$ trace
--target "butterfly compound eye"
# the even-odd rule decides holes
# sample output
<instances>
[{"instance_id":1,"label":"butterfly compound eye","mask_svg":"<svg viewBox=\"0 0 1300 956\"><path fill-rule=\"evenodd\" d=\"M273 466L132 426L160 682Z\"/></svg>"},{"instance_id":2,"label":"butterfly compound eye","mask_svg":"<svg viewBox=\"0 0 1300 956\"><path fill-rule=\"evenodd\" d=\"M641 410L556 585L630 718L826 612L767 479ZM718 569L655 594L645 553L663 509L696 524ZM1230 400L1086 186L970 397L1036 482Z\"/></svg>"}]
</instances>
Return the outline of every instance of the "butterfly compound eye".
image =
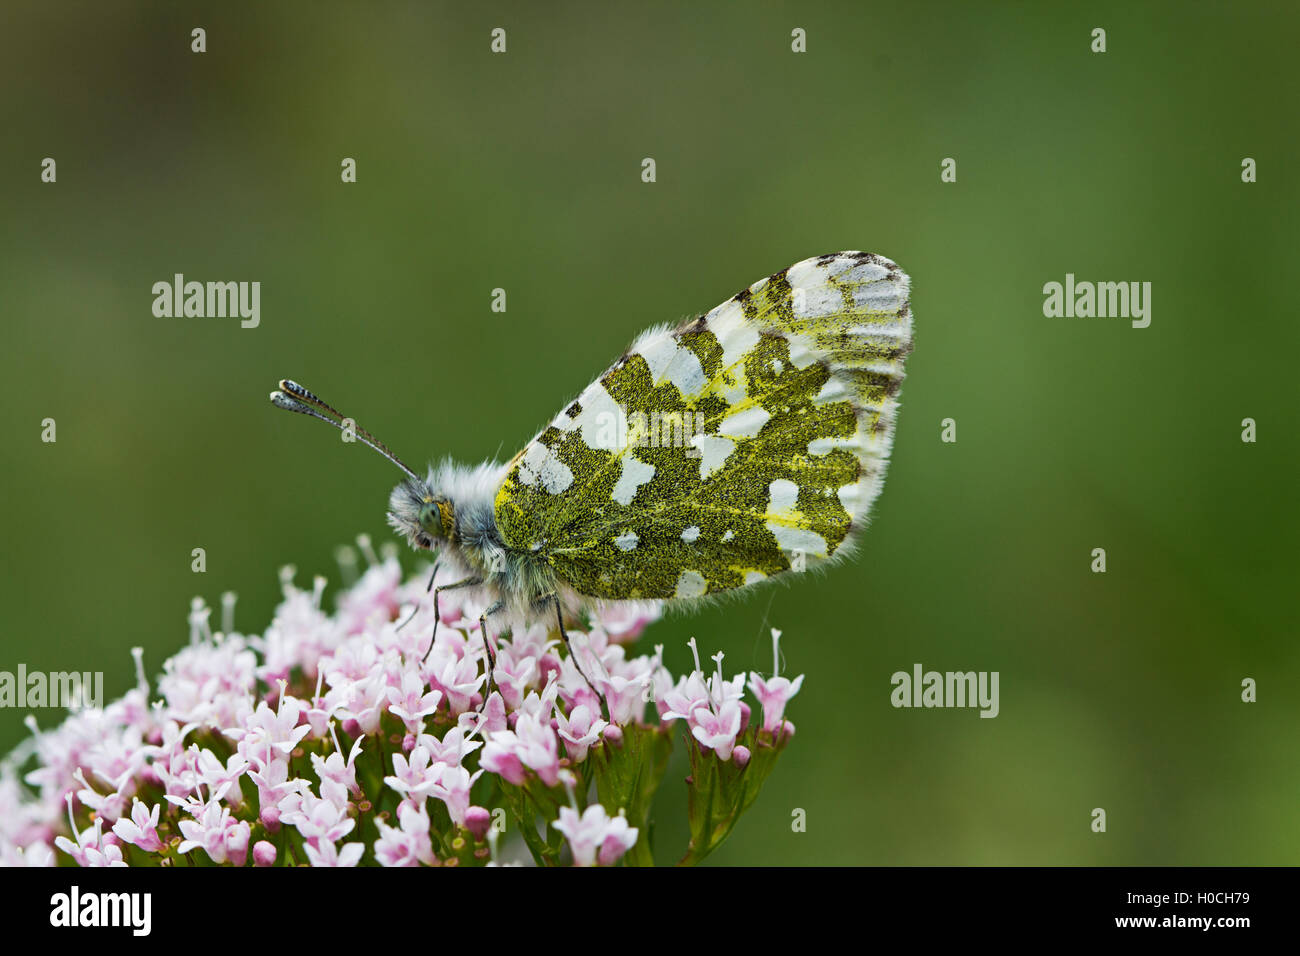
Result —
<instances>
[{"instance_id":1,"label":"butterfly compound eye","mask_svg":"<svg viewBox=\"0 0 1300 956\"><path fill-rule=\"evenodd\" d=\"M418 517L420 525L426 532L435 537L442 537L444 533L441 514L437 504L433 502L425 502L421 508Z\"/></svg>"}]
</instances>

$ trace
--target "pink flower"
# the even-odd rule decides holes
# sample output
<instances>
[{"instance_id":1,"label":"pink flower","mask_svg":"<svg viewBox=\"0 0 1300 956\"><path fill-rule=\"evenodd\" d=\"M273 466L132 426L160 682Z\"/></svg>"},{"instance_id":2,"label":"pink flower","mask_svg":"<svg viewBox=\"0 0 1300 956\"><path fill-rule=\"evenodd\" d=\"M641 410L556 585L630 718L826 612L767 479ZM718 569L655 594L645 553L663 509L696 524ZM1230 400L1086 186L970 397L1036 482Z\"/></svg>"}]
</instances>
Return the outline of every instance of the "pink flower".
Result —
<instances>
[{"instance_id":1,"label":"pink flower","mask_svg":"<svg viewBox=\"0 0 1300 956\"><path fill-rule=\"evenodd\" d=\"M759 700L763 708L763 731L774 733L778 731L783 723L784 709L789 700L798 693L804 678L801 674L793 682L783 677L774 677L766 681L756 673L752 673L749 688Z\"/></svg>"},{"instance_id":2,"label":"pink flower","mask_svg":"<svg viewBox=\"0 0 1300 956\"><path fill-rule=\"evenodd\" d=\"M731 757L741 725L741 714L739 702L727 701L716 713L708 707L698 707L692 712L690 720L692 734L700 744L715 751L720 759L726 760Z\"/></svg>"},{"instance_id":3,"label":"pink flower","mask_svg":"<svg viewBox=\"0 0 1300 956\"><path fill-rule=\"evenodd\" d=\"M319 798L307 790L300 794L294 793L284 798L280 805L280 818L282 822L296 827L303 836L308 846L335 843L354 829L355 821L347 816L346 807L342 807L328 800Z\"/></svg>"},{"instance_id":4,"label":"pink flower","mask_svg":"<svg viewBox=\"0 0 1300 956\"><path fill-rule=\"evenodd\" d=\"M117 820L112 829L119 838L148 852L161 852L165 846L156 830L160 815L161 805L156 803L151 810L137 798L133 800L130 818L123 817Z\"/></svg>"},{"instance_id":5,"label":"pink flower","mask_svg":"<svg viewBox=\"0 0 1300 956\"><path fill-rule=\"evenodd\" d=\"M116 786L106 795L100 793L91 787L86 780L82 769L78 768L73 776L85 786L77 791L77 798L85 806L96 812L97 816L108 822L114 821L124 814L126 802L134 793L135 786L129 775L119 783L127 792L120 791Z\"/></svg>"},{"instance_id":6,"label":"pink flower","mask_svg":"<svg viewBox=\"0 0 1300 956\"><path fill-rule=\"evenodd\" d=\"M398 811L399 827L392 827L381 821L376 821L380 836L373 846L375 857L381 865L388 867L407 867L434 863L435 856L430 835L430 819L422 803L418 808L404 803Z\"/></svg>"},{"instance_id":7,"label":"pink flower","mask_svg":"<svg viewBox=\"0 0 1300 956\"><path fill-rule=\"evenodd\" d=\"M507 706L512 709L519 707L525 693L529 688L537 684L540 674L538 657L519 650L509 644L504 644L498 649L493 676Z\"/></svg>"},{"instance_id":8,"label":"pink flower","mask_svg":"<svg viewBox=\"0 0 1300 956\"><path fill-rule=\"evenodd\" d=\"M244 774L250 762L240 753L233 754L224 765L209 749L198 750L197 745L192 745L192 749L196 756L195 766L198 780L211 789L211 799L220 800L230 794L231 798L229 802L233 805L240 803L243 799L238 783L239 778Z\"/></svg>"},{"instance_id":9,"label":"pink flower","mask_svg":"<svg viewBox=\"0 0 1300 956\"><path fill-rule=\"evenodd\" d=\"M309 679L314 679L321 660L344 639L343 629L337 621L322 612L320 606L326 579L317 576L310 592L299 590L292 582L292 568L287 568L280 576L285 601L277 608L274 619L263 636L249 643L263 652L264 662L257 670L257 676L269 684L288 678L293 667L301 667Z\"/></svg>"},{"instance_id":10,"label":"pink flower","mask_svg":"<svg viewBox=\"0 0 1300 956\"><path fill-rule=\"evenodd\" d=\"M402 570L395 557L382 562L373 563L362 576L345 594L339 604L339 621L345 633L349 635L364 633L370 626L391 621L401 607ZM369 536L364 536L363 553L370 548ZM374 557L373 551L369 551L368 558Z\"/></svg>"},{"instance_id":11,"label":"pink flower","mask_svg":"<svg viewBox=\"0 0 1300 956\"><path fill-rule=\"evenodd\" d=\"M362 749L360 736L355 740L346 761L342 756L336 735L333 739L335 750L327 757L323 758L314 753L310 755L313 767L321 783L322 796L326 794L327 786L331 791L327 798L337 804L346 804L349 793L359 796L362 791L356 780L355 762Z\"/></svg>"},{"instance_id":12,"label":"pink flower","mask_svg":"<svg viewBox=\"0 0 1300 956\"><path fill-rule=\"evenodd\" d=\"M749 688L762 705L764 718L763 723L763 730L770 733L776 733L782 726L785 707L789 700L798 693L805 675L798 676L793 682L783 677L778 676L780 663L779 640L782 632L774 628L771 632L773 637L774 671L773 677L766 681L756 672L750 674Z\"/></svg>"},{"instance_id":13,"label":"pink flower","mask_svg":"<svg viewBox=\"0 0 1300 956\"><path fill-rule=\"evenodd\" d=\"M469 654L459 658L440 646L436 646L423 667L423 672L432 688L442 691L453 715L458 715L468 710L486 676L479 665L479 661Z\"/></svg>"},{"instance_id":14,"label":"pink flower","mask_svg":"<svg viewBox=\"0 0 1300 956\"><path fill-rule=\"evenodd\" d=\"M466 732L474 732L484 735L508 729L508 722L505 704L499 692L493 692L489 697L481 712L476 714L472 712L462 714L459 719L458 726Z\"/></svg>"},{"instance_id":15,"label":"pink flower","mask_svg":"<svg viewBox=\"0 0 1300 956\"><path fill-rule=\"evenodd\" d=\"M574 862L576 866L609 865L615 862L637 843L638 829L630 827L622 813L611 819L603 806L597 803L590 806L580 816L576 810L568 807L560 807L558 820L552 825L566 837L572 850Z\"/></svg>"},{"instance_id":16,"label":"pink flower","mask_svg":"<svg viewBox=\"0 0 1300 956\"><path fill-rule=\"evenodd\" d=\"M689 719L695 709L702 706L707 707L711 702L708 689L704 680L697 671L682 678L677 685L664 692L662 699L663 710L661 716L663 720Z\"/></svg>"},{"instance_id":17,"label":"pink flower","mask_svg":"<svg viewBox=\"0 0 1300 956\"><path fill-rule=\"evenodd\" d=\"M650 676L648 672L624 674L613 673L607 680L601 682L610 713L611 722L624 725L639 721L644 714L648 688L650 684Z\"/></svg>"},{"instance_id":18,"label":"pink flower","mask_svg":"<svg viewBox=\"0 0 1300 956\"><path fill-rule=\"evenodd\" d=\"M237 865L243 865L250 829L246 821L236 821L231 815L230 810L215 799L199 807L190 807L194 819L180 821L179 826L184 839L177 848L178 853L185 854L194 849L203 849L213 862L220 864L229 861Z\"/></svg>"},{"instance_id":19,"label":"pink flower","mask_svg":"<svg viewBox=\"0 0 1300 956\"><path fill-rule=\"evenodd\" d=\"M435 713L442 698L442 692L438 690L430 690L426 692L426 685L422 678L415 672L408 671L401 675L401 688L392 686L385 688L389 704L388 710L402 720L408 733L415 734L420 732L423 718Z\"/></svg>"},{"instance_id":20,"label":"pink flower","mask_svg":"<svg viewBox=\"0 0 1300 956\"><path fill-rule=\"evenodd\" d=\"M446 805L452 822L458 826L466 825L467 813L470 807L470 792L473 784L484 771L480 769L472 775L464 768L459 766L450 766L440 763L434 765L442 768L436 780L429 786L428 791L430 795L442 801Z\"/></svg>"},{"instance_id":21,"label":"pink flower","mask_svg":"<svg viewBox=\"0 0 1300 956\"><path fill-rule=\"evenodd\" d=\"M309 739L322 739L329 733L330 725L339 707L338 697L331 699L321 694L321 687L324 675L322 670L318 669L316 680L316 691L304 716L311 729Z\"/></svg>"},{"instance_id":22,"label":"pink flower","mask_svg":"<svg viewBox=\"0 0 1300 956\"><path fill-rule=\"evenodd\" d=\"M724 679L722 671L723 654L715 654L716 671L706 685L698 672L698 653L696 657L697 670L665 696L666 710L663 715L664 719L687 719L694 738L703 746L713 750L722 761L729 759L743 724L744 716L741 700L743 693L743 673L730 682ZM688 644L696 651L694 637Z\"/></svg>"},{"instance_id":23,"label":"pink flower","mask_svg":"<svg viewBox=\"0 0 1300 956\"><path fill-rule=\"evenodd\" d=\"M314 845L308 842L304 847L309 862L312 867L355 867L360 860L365 849L364 844L357 842L346 844L340 851L333 842L324 841Z\"/></svg>"},{"instance_id":24,"label":"pink flower","mask_svg":"<svg viewBox=\"0 0 1300 956\"><path fill-rule=\"evenodd\" d=\"M559 770L558 741L550 723L558 690L558 685L552 682L540 693L530 692L517 711L514 730L502 730L486 734L487 739L480 762L480 766L501 776L509 782L519 786L524 781L523 767L533 770L547 787L553 787L559 783Z\"/></svg>"},{"instance_id":25,"label":"pink flower","mask_svg":"<svg viewBox=\"0 0 1300 956\"><path fill-rule=\"evenodd\" d=\"M394 774L383 779L391 789L403 794L406 800L422 805L430 789L438 780L445 764L432 761L430 751L418 743L409 756L398 753L393 754Z\"/></svg>"},{"instance_id":26,"label":"pink flower","mask_svg":"<svg viewBox=\"0 0 1300 956\"><path fill-rule=\"evenodd\" d=\"M599 712L584 704L577 707L567 716L558 710L555 715L558 726L558 734L565 742L565 749L572 762L580 762L586 758L589 748L599 740L608 723L597 716Z\"/></svg>"},{"instance_id":27,"label":"pink flower","mask_svg":"<svg viewBox=\"0 0 1300 956\"><path fill-rule=\"evenodd\" d=\"M55 853L47 843L40 841L36 841L25 847L21 846L14 846L12 856L8 855L9 847L0 847L0 866L11 867L52 867L57 865Z\"/></svg>"},{"instance_id":28,"label":"pink flower","mask_svg":"<svg viewBox=\"0 0 1300 956\"><path fill-rule=\"evenodd\" d=\"M160 763L167 764L181 755L186 749L185 739L198 725L191 722L182 726L176 720L166 720L160 730L161 740L159 744L146 745L143 749L146 758Z\"/></svg>"},{"instance_id":29,"label":"pink flower","mask_svg":"<svg viewBox=\"0 0 1300 956\"><path fill-rule=\"evenodd\" d=\"M629 644L638 639L648 625L659 619L662 614L662 606L660 602L652 601L636 602L629 601L608 604L597 610L594 615L596 624L608 635L611 641L621 644Z\"/></svg>"},{"instance_id":30,"label":"pink flower","mask_svg":"<svg viewBox=\"0 0 1300 956\"><path fill-rule=\"evenodd\" d=\"M225 846L228 860L234 865L241 867L245 865L247 858L248 843L251 835L251 827L247 821L240 820L233 823L225 832Z\"/></svg>"},{"instance_id":31,"label":"pink flower","mask_svg":"<svg viewBox=\"0 0 1300 956\"><path fill-rule=\"evenodd\" d=\"M54 842L57 847L72 856L79 865L85 867L126 867L120 847L102 832L103 821L97 818L92 828L77 832L72 810L72 795L68 794L66 800L69 823L76 838L76 843L61 835L56 837Z\"/></svg>"},{"instance_id":32,"label":"pink flower","mask_svg":"<svg viewBox=\"0 0 1300 956\"><path fill-rule=\"evenodd\" d=\"M238 741L238 752L254 766L259 768L272 758L273 753L287 758L299 743L311 731L310 724L299 724L300 718L307 709L303 702L282 692L277 709L273 711L265 702L260 702L251 716L247 718L242 726L232 727L225 730L226 735Z\"/></svg>"},{"instance_id":33,"label":"pink flower","mask_svg":"<svg viewBox=\"0 0 1300 956\"><path fill-rule=\"evenodd\" d=\"M308 786L308 781L289 777L289 765L287 760L279 758L272 761L261 771L253 771L248 774L257 786L259 795L260 818L264 825L273 832L279 828L280 812L279 806L284 799L291 794L303 792Z\"/></svg>"},{"instance_id":34,"label":"pink flower","mask_svg":"<svg viewBox=\"0 0 1300 956\"><path fill-rule=\"evenodd\" d=\"M388 700L388 682L382 663L377 662L367 676L341 685L346 695L346 705L341 709L345 717L344 729L353 734L370 735L378 731Z\"/></svg>"},{"instance_id":35,"label":"pink flower","mask_svg":"<svg viewBox=\"0 0 1300 956\"><path fill-rule=\"evenodd\" d=\"M547 719L522 712L515 726L517 752L520 762L534 771L547 786L555 786L559 781L558 741Z\"/></svg>"},{"instance_id":36,"label":"pink flower","mask_svg":"<svg viewBox=\"0 0 1300 956\"><path fill-rule=\"evenodd\" d=\"M469 739L463 727L457 726L448 730L441 740L428 734L420 734L417 743L428 750L434 762L442 762L452 766L460 766L464 758L482 746L482 742Z\"/></svg>"},{"instance_id":37,"label":"pink flower","mask_svg":"<svg viewBox=\"0 0 1300 956\"><path fill-rule=\"evenodd\" d=\"M480 758L480 767L496 774L512 785L521 786L526 779L525 770L517 752L518 741L513 731L504 730L490 733Z\"/></svg>"}]
</instances>

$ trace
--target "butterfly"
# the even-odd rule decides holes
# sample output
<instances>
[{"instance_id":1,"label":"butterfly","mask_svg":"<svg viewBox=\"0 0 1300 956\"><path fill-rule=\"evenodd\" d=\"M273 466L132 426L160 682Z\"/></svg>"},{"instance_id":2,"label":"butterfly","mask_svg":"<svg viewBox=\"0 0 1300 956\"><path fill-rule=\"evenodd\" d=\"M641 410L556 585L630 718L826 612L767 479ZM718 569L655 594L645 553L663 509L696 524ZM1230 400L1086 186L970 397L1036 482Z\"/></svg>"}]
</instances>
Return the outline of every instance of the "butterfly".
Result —
<instances>
[{"instance_id":1,"label":"butterfly","mask_svg":"<svg viewBox=\"0 0 1300 956\"><path fill-rule=\"evenodd\" d=\"M323 420L382 454L407 474L389 497L388 522L414 549L438 552L430 589L480 588L487 598L479 624L487 646L487 618L499 614L518 620L553 613L566 644L565 617L598 602L649 600L686 603L737 590L843 557L850 552L882 487L892 442L906 357L913 347L908 276L892 261L871 253L841 252L808 259L754 283L716 308L681 325L652 327L506 464L487 462L471 468L446 461L419 476L379 441L304 387L286 379L270 397L275 406ZM454 579L433 588L441 567L455 569Z\"/></svg>"}]
</instances>

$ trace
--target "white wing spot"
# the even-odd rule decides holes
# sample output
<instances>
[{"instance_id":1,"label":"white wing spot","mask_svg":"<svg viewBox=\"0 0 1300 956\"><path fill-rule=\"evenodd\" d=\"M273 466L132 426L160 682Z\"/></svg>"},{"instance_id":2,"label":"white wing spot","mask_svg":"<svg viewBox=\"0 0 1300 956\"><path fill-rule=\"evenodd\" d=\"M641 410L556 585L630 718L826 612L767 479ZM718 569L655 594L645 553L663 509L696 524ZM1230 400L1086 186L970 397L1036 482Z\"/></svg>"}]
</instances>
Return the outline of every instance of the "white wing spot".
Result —
<instances>
[{"instance_id":1,"label":"white wing spot","mask_svg":"<svg viewBox=\"0 0 1300 956\"><path fill-rule=\"evenodd\" d=\"M812 400L814 404L823 404L847 400L850 398L848 390L838 377L832 375L827 380L820 391Z\"/></svg>"},{"instance_id":2,"label":"white wing spot","mask_svg":"<svg viewBox=\"0 0 1300 956\"><path fill-rule=\"evenodd\" d=\"M667 332L663 332L643 343L638 343L635 352L645 360L649 368L652 382L658 382L671 363L677 348L676 344Z\"/></svg>"},{"instance_id":3,"label":"white wing spot","mask_svg":"<svg viewBox=\"0 0 1300 956\"><path fill-rule=\"evenodd\" d=\"M777 479L769 484L769 501L766 513L773 516L791 514L797 501L798 493L798 486L793 482L786 479Z\"/></svg>"},{"instance_id":4,"label":"white wing spot","mask_svg":"<svg viewBox=\"0 0 1300 956\"><path fill-rule=\"evenodd\" d=\"M838 489L837 496L842 506L851 517L856 517L859 511L860 500L863 489L861 483L846 485Z\"/></svg>"},{"instance_id":5,"label":"white wing spot","mask_svg":"<svg viewBox=\"0 0 1300 956\"><path fill-rule=\"evenodd\" d=\"M804 336L795 334L787 337L790 363L795 369L803 369L817 361L820 353L816 345Z\"/></svg>"},{"instance_id":6,"label":"white wing spot","mask_svg":"<svg viewBox=\"0 0 1300 956\"><path fill-rule=\"evenodd\" d=\"M563 432L567 432L573 430L576 426L576 421L568 415L567 409L560 411L551 422L552 426Z\"/></svg>"},{"instance_id":7,"label":"white wing spot","mask_svg":"<svg viewBox=\"0 0 1300 956\"><path fill-rule=\"evenodd\" d=\"M759 332L751 326L740 304L733 298L710 312L706 317L706 327L714 336L722 350L721 364L723 369L728 369L742 361L747 353L757 345L760 339Z\"/></svg>"},{"instance_id":8,"label":"white wing spot","mask_svg":"<svg viewBox=\"0 0 1300 956\"><path fill-rule=\"evenodd\" d=\"M827 543L823 537L809 530L787 526L774 521L769 521L766 526L773 534L780 548L786 552L801 551L811 557L825 556L827 552Z\"/></svg>"},{"instance_id":9,"label":"white wing spot","mask_svg":"<svg viewBox=\"0 0 1300 956\"><path fill-rule=\"evenodd\" d=\"M533 443L520 463L520 479L527 485L534 486L539 485L550 494L559 494L572 485L574 478L572 470L555 456L550 449L540 443Z\"/></svg>"},{"instance_id":10,"label":"white wing spot","mask_svg":"<svg viewBox=\"0 0 1300 956\"><path fill-rule=\"evenodd\" d=\"M795 509L799 488L794 482L784 479L778 479L769 484L769 502L766 510L769 518L765 525L775 538L779 547L785 551L801 551L811 556L825 556L828 544L822 536L810 530L791 526L789 522L800 517Z\"/></svg>"},{"instance_id":11,"label":"white wing spot","mask_svg":"<svg viewBox=\"0 0 1300 956\"><path fill-rule=\"evenodd\" d=\"M721 538L721 542L726 542L731 540L735 537L734 532L730 529L728 529Z\"/></svg>"},{"instance_id":12,"label":"white wing spot","mask_svg":"<svg viewBox=\"0 0 1300 956\"><path fill-rule=\"evenodd\" d=\"M691 526L683 530L680 537L685 543L692 543L700 536L701 530L698 526Z\"/></svg>"},{"instance_id":13,"label":"white wing spot","mask_svg":"<svg viewBox=\"0 0 1300 956\"><path fill-rule=\"evenodd\" d=\"M665 333L638 346L636 351L646 362L650 370L652 381L657 383L666 379L677 387L683 396L693 396L701 392L707 383L707 379L697 356L688 348L680 347L670 334Z\"/></svg>"},{"instance_id":14,"label":"white wing spot","mask_svg":"<svg viewBox=\"0 0 1300 956\"><path fill-rule=\"evenodd\" d=\"M732 414L722 420L718 427L719 433L739 437L755 437L763 426L771 417L770 413L759 405Z\"/></svg>"},{"instance_id":15,"label":"white wing spot","mask_svg":"<svg viewBox=\"0 0 1300 956\"><path fill-rule=\"evenodd\" d=\"M592 383L578 398L582 410L568 430L574 427L580 428L582 440L591 449L616 448L623 412L598 380Z\"/></svg>"},{"instance_id":16,"label":"white wing spot","mask_svg":"<svg viewBox=\"0 0 1300 956\"><path fill-rule=\"evenodd\" d=\"M612 499L622 505L629 505L636 494L639 487L649 481L655 475L655 467L645 463L630 454L622 458L622 472L612 492Z\"/></svg>"},{"instance_id":17,"label":"white wing spot","mask_svg":"<svg viewBox=\"0 0 1300 956\"><path fill-rule=\"evenodd\" d=\"M615 545L623 551L630 551L636 548L639 543L639 536L633 532L627 532L614 539Z\"/></svg>"},{"instance_id":18,"label":"white wing spot","mask_svg":"<svg viewBox=\"0 0 1300 956\"><path fill-rule=\"evenodd\" d=\"M669 380L678 388L682 395L687 397L698 395L709 382L698 358L690 348L679 348L669 370Z\"/></svg>"},{"instance_id":19,"label":"white wing spot","mask_svg":"<svg viewBox=\"0 0 1300 956\"><path fill-rule=\"evenodd\" d=\"M699 448L701 452L700 465L700 474L701 480L706 479L723 465L735 447L735 442L728 438L711 435L696 434L691 441L692 446Z\"/></svg>"},{"instance_id":20,"label":"white wing spot","mask_svg":"<svg viewBox=\"0 0 1300 956\"><path fill-rule=\"evenodd\" d=\"M843 448L856 449L860 447L858 435L847 437L821 437L811 440L808 446L808 452L813 455L825 455L837 448Z\"/></svg>"},{"instance_id":21,"label":"white wing spot","mask_svg":"<svg viewBox=\"0 0 1300 956\"><path fill-rule=\"evenodd\" d=\"M700 572L693 570L683 570L680 575L676 585L675 598L690 598L702 596L707 591L707 582Z\"/></svg>"}]
</instances>

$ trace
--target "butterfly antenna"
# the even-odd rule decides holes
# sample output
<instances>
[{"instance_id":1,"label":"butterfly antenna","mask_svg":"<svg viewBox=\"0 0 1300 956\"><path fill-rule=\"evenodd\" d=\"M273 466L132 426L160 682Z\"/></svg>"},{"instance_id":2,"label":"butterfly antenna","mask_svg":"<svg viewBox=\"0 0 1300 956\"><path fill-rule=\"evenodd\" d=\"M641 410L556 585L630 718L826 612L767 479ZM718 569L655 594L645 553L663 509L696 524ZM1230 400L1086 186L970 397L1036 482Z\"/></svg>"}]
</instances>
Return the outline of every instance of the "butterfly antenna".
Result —
<instances>
[{"instance_id":1,"label":"butterfly antenna","mask_svg":"<svg viewBox=\"0 0 1300 956\"><path fill-rule=\"evenodd\" d=\"M312 417L345 432L349 430L343 423L345 416L304 387L290 380L282 380L279 384L279 389L270 393L270 401L279 408ZM361 441L394 464L416 481L421 481L418 475L380 441L365 429L353 422L351 429Z\"/></svg>"}]
</instances>

